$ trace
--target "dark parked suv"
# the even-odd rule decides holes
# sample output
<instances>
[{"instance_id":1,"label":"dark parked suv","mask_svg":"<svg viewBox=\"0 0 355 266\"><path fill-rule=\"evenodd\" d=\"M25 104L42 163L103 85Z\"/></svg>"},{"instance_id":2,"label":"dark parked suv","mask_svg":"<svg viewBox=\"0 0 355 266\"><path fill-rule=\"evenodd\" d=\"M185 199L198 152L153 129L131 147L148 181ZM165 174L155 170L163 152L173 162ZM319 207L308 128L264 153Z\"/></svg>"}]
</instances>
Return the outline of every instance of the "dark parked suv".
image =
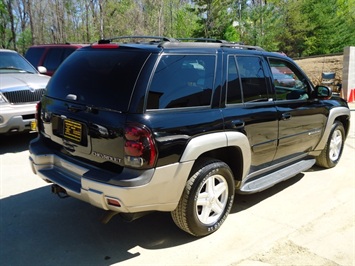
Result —
<instances>
[{"instance_id":1,"label":"dark parked suv","mask_svg":"<svg viewBox=\"0 0 355 266\"><path fill-rule=\"evenodd\" d=\"M33 171L46 181L53 183L52 191L60 195L69 195L108 211L106 221L116 213L132 218L151 211L171 212L174 222L183 230L195 236L207 235L217 230L223 223L230 211L235 193L253 193L266 189L311 167L316 163L325 168L332 168L338 163L349 128L350 111L346 102L340 98L332 98L330 88L323 86L314 87L304 73L290 58L276 53L266 52L260 48L213 40L181 41L175 39L134 36L131 42L120 41L124 37L102 41L74 52L60 67L52 78L41 101L37 107L38 137L30 143L30 159Z\"/></svg>"}]
</instances>

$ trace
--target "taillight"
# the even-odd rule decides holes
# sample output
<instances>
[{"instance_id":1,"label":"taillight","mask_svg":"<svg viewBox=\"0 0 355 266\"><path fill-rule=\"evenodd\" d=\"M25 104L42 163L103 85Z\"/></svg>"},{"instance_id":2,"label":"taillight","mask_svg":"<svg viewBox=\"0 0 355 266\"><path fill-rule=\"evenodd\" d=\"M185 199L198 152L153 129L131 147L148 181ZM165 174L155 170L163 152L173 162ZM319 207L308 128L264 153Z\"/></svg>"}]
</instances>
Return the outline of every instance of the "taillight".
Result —
<instances>
[{"instance_id":1,"label":"taillight","mask_svg":"<svg viewBox=\"0 0 355 266\"><path fill-rule=\"evenodd\" d=\"M41 102L39 102L36 104L35 121L30 123L32 124L30 125L31 129L31 130L36 131L40 132L39 131L39 123L41 108Z\"/></svg>"},{"instance_id":2,"label":"taillight","mask_svg":"<svg viewBox=\"0 0 355 266\"><path fill-rule=\"evenodd\" d=\"M39 115L41 108L41 102L37 102L36 107L36 109L35 118L38 123L39 117L40 119Z\"/></svg>"},{"instance_id":3,"label":"taillight","mask_svg":"<svg viewBox=\"0 0 355 266\"><path fill-rule=\"evenodd\" d=\"M130 125L125 128L125 138L124 153L125 151L124 161L126 165L137 168L146 168L153 167L155 163L157 156L157 152L153 137L151 133L147 128L142 125Z\"/></svg>"}]
</instances>

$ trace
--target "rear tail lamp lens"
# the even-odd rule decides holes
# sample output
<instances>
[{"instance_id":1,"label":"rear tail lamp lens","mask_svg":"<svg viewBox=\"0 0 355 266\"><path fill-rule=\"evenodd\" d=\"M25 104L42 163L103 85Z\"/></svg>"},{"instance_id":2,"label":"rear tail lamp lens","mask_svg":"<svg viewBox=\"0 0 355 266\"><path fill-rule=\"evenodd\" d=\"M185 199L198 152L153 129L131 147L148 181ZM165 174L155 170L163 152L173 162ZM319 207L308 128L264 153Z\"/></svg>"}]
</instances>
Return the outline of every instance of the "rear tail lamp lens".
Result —
<instances>
[{"instance_id":1,"label":"rear tail lamp lens","mask_svg":"<svg viewBox=\"0 0 355 266\"><path fill-rule=\"evenodd\" d=\"M124 161L126 165L136 168L150 168L154 166L157 156L157 150L151 133L145 126L139 125L132 126L127 126L125 129L125 138L124 153L125 151Z\"/></svg>"},{"instance_id":2,"label":"rear tail lamp lens","mask_svg":"<svg viewBox=\"0 0 355 266\"><path fill-rule=\"evenodd\" d=\"M41 106L41 102L38 102L36 105L35 121L33 122L31 122L31 130L35 131L39 131L39 122L40 118Z\"/></svg>"},{"instance_id":3,"label":"rear tail lamp lens","mask_svg":"<svg viewBox=\"0 0 355 266\"><path fill-rule=\"evenodd\" d=\"M41 102L37 102L36 107L35 119L38 121L40 117L39 118L39 114L41 109Z\"/></svg>"}]
</instances>

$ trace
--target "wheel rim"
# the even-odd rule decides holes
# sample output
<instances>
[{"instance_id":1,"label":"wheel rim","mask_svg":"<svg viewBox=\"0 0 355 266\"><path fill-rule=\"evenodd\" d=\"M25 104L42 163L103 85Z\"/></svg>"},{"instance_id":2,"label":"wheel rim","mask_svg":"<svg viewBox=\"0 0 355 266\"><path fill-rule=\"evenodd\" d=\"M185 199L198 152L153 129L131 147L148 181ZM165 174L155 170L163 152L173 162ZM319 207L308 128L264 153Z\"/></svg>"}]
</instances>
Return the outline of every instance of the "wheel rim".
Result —
<instances>
[{"instance_id":1,"label":"wheel rim","mask_svg":"<svg viewBox=\"0 0 355 266\"><path fill-rule=\"evenodd\" d=\"M343 139L342 136L342 134L340 130L335 130L332 135L330 142L329 149L329 156L330 160L335 161L339 158L341 152Z\"/></svg>"},{"instance_id":2,"label":"wheel rim","mask_svg":"<svg viewBox=\"0 0 355 266\"><path fill-rule=\"evenodd\" d=\"M212 224L216 222L223 214L227 204L228 196L228 185L226 180L223 176L219 175L212 175L204 182L197 194L196 209L197 216L200 222L204 224Z\"/></svg>"}]
</instances>

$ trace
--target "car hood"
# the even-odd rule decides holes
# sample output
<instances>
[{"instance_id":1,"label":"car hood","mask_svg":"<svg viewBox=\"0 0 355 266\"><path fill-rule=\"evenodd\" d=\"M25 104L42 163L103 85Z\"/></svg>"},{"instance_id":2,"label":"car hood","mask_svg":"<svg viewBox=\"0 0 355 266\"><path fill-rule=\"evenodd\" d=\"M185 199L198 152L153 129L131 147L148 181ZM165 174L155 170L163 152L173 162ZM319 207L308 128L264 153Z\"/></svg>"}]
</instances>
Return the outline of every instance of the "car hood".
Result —
<instances>
[{"instance_id":1,"label":"car hood","mask_svg":"<svg viewBox=\"0 0 355 266\"><path fill-rule=\"evenodd\" d=\"M51 77L47 76L38 74L22 73L8 73L6 74L0 74L0 90L4 90L13 88L22 87L29 87L33 89L36 89L45 88L47 84Z\"/></svg>"}]
</instances>

